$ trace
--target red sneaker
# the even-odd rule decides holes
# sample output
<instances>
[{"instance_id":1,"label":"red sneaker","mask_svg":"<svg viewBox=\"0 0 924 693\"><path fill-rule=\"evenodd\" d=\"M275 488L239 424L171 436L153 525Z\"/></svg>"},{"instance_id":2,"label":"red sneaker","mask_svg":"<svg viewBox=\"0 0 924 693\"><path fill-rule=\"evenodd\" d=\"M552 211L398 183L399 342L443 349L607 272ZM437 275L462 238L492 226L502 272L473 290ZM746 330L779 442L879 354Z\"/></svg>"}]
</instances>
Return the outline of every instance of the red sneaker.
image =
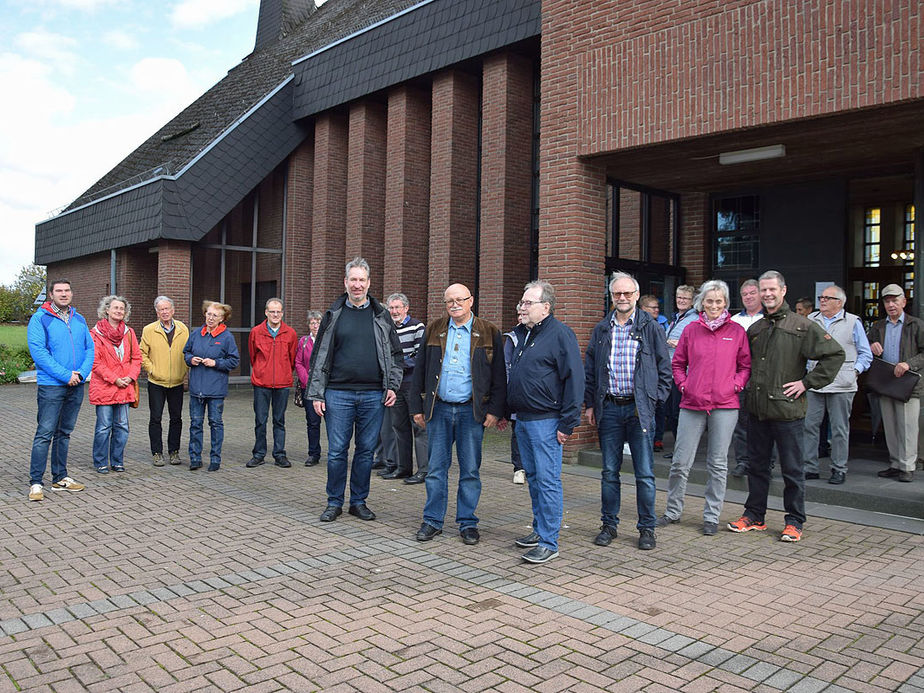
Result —
<instances>
[{"instance_id":1,"label":"red sneaker","mask_svg":"<svg viewBox=\"0 0 924 693\"><path fill-rule=\"evenodd\" d=\"M659 452L663 450L663 442L661 441L654 441L653 446L653 448L655 452Z\"/></svg>"},{"instance_id":2,"label":"red sneaker","mask_svg":"<svg viewBox=\"0 0 924 693\"><path fill-rule=\"evenodd\" d=\"M797 542L801 540L802 534L802 530L792 525L786 525L780 537L780 540L786 542Z\"/></svg>"},{"instance_id":3,"label":"red sneaker","mask_svg":"<svg viewBox=\"0 0 924 693\"><path fill-rule=\"evenodd\" d=\"M746 516L742 516L738 520L727 525L728 529L738 533L752 531L765 531L767 528L765 522L757 522Z\"/></svg>"}]
</instances>

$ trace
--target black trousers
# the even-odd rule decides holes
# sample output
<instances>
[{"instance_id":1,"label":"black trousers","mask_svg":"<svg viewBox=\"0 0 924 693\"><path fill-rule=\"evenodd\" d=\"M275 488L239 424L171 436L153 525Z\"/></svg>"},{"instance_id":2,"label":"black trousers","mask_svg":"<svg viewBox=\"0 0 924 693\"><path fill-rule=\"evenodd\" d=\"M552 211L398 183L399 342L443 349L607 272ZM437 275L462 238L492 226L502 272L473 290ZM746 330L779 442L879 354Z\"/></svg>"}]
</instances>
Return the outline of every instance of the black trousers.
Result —
<instances>
[{"instance_id":1,"label":"black trousers","mask_svg":"<svg viewBox=\"0 0 924 693\"><path fill-rule=\"evenodd\" d=\"M165 402L167 404L169 415L168 444L168 452L178 452L180 448L180 441L182 430L182 416L184 392L182 384L168 388L149 382L147 386L148 392L150 416L149 421L149 430L150 446L152 454L163 454L162 423L162 416Z\"/></svg>"},{"instance_id":2,"label":"black trousers","mask_svg":"<svg viewBox=\"0 0 924 693\"><path fill-rule=\"evenodd\" d=\"M763 522L765 518L771 474L771 453L774 443L779 451L780 466L784 483L784 496L785 522L801 529L806 520L804 500L804 474L802 450L804 429L804 419L789 421L760 420L755 416L750 416L748 423L748 450L749 454L748 473L749 494L745 504L745 515L758 522Z\"/></svg>"}]
</instances>

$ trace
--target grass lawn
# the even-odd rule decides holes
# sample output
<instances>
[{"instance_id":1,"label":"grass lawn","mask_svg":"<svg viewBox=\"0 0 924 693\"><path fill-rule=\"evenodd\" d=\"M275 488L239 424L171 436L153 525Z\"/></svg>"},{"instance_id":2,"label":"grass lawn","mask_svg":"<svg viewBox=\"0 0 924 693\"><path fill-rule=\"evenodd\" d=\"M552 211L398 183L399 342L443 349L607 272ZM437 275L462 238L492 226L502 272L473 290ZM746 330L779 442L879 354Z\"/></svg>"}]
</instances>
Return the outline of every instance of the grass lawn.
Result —
<instances>
[{"instance_id":1,"label":"grass lawn","mask_svg":"<svg viewBox=\"0 0 924 693\"><path fill-rule=\"evenodd\" d=\"M7 324L0 324L0 344L4 344L14 348L27 346L27 328L25 324L21 325Z\"/></svg>"}]
</instances>

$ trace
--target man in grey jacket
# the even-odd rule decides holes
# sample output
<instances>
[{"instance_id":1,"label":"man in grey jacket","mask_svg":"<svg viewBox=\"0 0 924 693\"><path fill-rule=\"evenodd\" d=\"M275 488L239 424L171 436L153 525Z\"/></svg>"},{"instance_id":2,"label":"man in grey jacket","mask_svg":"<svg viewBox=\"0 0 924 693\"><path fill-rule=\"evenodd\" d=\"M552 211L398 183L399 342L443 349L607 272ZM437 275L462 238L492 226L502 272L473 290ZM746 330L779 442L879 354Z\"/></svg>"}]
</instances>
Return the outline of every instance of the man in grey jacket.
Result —
<instances>
[{"instance_id":1,"label":"man in grey jacket","mask_svg":"<svg viewBox=\"0 0 924 693\"><path fill-rule=\"evenodd\" d=\"M320 326L312 355L307 395L317 414L325 419L328 441L328 457L327 506L320 516L322 522L333 522L342 512L346 482L348 449L355 428L356 434L353 462L350 477L350 514L362 520L375 520L375 515L366 504L370 483L373 453L382 423L385 407L392 407L402 380L402 350L391 318L384 306L369 296L370 272L368 262L357 256L346 265L344 284L347 291L336 300L327 311Z\"/></svg>"}]
</instances>

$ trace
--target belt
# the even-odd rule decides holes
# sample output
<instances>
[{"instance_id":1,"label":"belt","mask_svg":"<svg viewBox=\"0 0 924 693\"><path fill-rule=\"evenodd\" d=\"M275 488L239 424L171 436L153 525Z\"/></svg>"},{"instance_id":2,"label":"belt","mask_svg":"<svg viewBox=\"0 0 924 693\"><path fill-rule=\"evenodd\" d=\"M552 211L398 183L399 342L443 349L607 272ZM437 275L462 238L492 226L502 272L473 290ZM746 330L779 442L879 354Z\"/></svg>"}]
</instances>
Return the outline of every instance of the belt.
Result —
<instances>
[{"instance_id":1,"label":"belt","mask_svg":"<svg viewBox=\"0 0 924 693\"><path fill-rule=\"evenodd\" d=\"M624 405L634 403L635 399L634 395L629 395L621 396L608 393L605 396L605 400L615 404Z\"/></svg>"},{"instance_id":2,"label":"belt","mask_svg":"<svg viewBox=\"0 0 924 693\"><path fill-rule=\"evenodd\" d=\"M437 401L447 404L458 406L470 404L472 401L472 397L466 400L461 402L457 402L449 401L444 400L438 396L436 396Z\"/></svg>"}]
</instances>

